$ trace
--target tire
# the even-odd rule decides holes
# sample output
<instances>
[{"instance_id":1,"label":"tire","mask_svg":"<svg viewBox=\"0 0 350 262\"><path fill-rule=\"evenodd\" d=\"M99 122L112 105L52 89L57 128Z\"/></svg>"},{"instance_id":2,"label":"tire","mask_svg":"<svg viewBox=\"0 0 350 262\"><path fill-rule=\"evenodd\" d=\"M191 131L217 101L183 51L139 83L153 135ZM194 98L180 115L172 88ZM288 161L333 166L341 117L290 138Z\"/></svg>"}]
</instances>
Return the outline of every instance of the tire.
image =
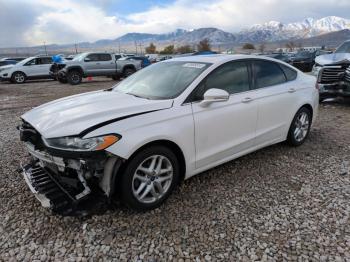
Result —
<instances>
[{"instance_id":1,"label":"tire","mask_svg":"<svg viewBox=\"0 0 350 262\"><path fill-rule=\"evenodd\" d=\"M72 70L68 72L67 77L67 81L72 85L77 85L81 83L82 79L82 75L80 71L76 70Z\"/></svg>"},{"instance_id":2,"label":"tire","mask_svg":"<svg viewBox=\"0 0 350 262\"><path fill-rule=\"evenodd\" d=\"M119 185L119 192L122 203L134 210L141 211L151 210L160 206L169 196L179 181L180 173L179 161L174 153L166 147L162 146L153 146L144 149L139 152L127 162L126 166L123 170ZM164 173L157 172L157 168L152 169L151 165L154 160L156 168L160 162L161 164L161 169ZM149 169L147 173L143 170Z\"/></svg>"},{"instance_id":3,"label":"tire","mask_svg":"<svg viewBox=\"0 0 350 262\"><path fill-rule=\"evenodd\" d=\"M124 68L123 74L125 78L131 75L136 72L136 70L132 68L126 68L125 70Z\"/></svg>"},{"instance_id":4,"label":"tire","mask_svg":"<svg viewBox=\"0 0 350 262\"><path fill-rule=\"evenodd\" d=\"M298 110L298 111L294 117L289 130L288 135L287 142L292 146L298 146L302 145L305 141L309 134L312 121L312 116L311 112L308 108L304 107L303 107Z\"/></svg>"},{"instance_id":5,"label":"tire","mask_svg":"<svg viewBox=\"0 0 350 262\"><path fill-rule=\"evenodd\" d=\"M11 81L13 83L20 84L25 83L27 78L25 74L22 72L15 72L12 74Z\"/></svg>"}]
</instances>

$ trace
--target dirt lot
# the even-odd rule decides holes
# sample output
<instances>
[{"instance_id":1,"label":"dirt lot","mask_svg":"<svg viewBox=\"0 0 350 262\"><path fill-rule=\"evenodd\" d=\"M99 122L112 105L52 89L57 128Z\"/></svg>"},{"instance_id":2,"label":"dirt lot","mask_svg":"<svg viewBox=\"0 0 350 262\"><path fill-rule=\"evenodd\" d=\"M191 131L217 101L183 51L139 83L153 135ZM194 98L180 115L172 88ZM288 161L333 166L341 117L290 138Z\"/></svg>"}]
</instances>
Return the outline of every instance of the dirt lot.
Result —
<instances>
[{"instance_id":1,"label":"dirt lot","mask_svg":"<svg viewBox=\"0 0 350 262\"><path fill-rule=\"evenodd\" d=\"M35 106L63 96L110 87L114 82L106 78L76 86L64 85L53 82L34 82L21 85L0 84L0 260L67 260L71 261L93 259L111 260L156 261L174 260L183 261L190 260L261 261L350 261L350 103L326 103L321 105L318 119L307 142L302 147L294 148L281 144L264 149L206 172L184 182L163 206L156 210L146 213L134 213L120 206L103 214L84 219L55 216L41 207L27 187L21 175L16 172L20 162L26 155L15 128L21 114Z\"/></svg>"}]
</instances>

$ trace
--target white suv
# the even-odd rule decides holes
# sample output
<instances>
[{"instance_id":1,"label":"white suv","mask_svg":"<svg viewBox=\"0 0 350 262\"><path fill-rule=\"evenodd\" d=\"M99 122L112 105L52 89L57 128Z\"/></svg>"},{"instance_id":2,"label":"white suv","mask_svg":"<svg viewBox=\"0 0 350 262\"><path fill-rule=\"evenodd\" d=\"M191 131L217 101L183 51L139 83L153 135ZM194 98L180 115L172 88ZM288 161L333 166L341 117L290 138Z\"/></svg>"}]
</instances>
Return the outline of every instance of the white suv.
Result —
<instances>
[{"instance_id":1,"label":"white suv","mask_svg":"<svg viewBox=\"0 0 350 262\"><path fill-rule=\"evenodd\" d=\"M52 58L48 56L40 56L36 57L30 57L23 60L13 65L5 66L0 68L0 80L5 81L10 81L14 83L19 83L17 84L23 83L27 80L38 79L50 79L49 70L52 63Z\"/></svg>"},{"instance_id":2,"label":"white suv","mask_svg":"<svg viewBox=\"0 0 350 262\"><path fill-rule=\"evenodd\" d=\"M210 55L185 57L169 60L152 65L141 70L117 84L114 88L77 95L53 101L33 109L22 116L23 122L19 127L21 138L32 157L32 162L23 167L23 174L29 186L44 206L50 207L56 210L71 210L81 202L88 201L100 194L107 200L118 196L129 207L139 210L147 210L159 206L170 194L179 181L200 173L208 169L264 147L287 140L293 146L301 145L307 137L318 110L318 94L315 77L307 75L285 63L274 59L255 56L231 55Z\"/></svg>"}]
</instances>

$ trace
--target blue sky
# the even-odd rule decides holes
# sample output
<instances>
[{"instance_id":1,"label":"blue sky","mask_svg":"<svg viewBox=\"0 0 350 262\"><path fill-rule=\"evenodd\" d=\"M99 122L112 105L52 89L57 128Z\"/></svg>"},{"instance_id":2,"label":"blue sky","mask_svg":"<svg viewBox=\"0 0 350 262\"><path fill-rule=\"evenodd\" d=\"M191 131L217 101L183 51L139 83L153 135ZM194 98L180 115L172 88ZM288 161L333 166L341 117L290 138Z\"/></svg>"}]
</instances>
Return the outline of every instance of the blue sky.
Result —
<instances>
[{"instance_id":1,"label":"blue sky","mask_svg":"<svg viewBox=\"0 0 350 262\"><path fill-rule=\"evenodd\" d=\"M229 32L236 32L257 23L262 23L270 21L293 22L300 21L308 17L319 18L327 16L338 16L350 19L350 0L241 0L155 0L29 0L0 0L0 47L12 47L17 46L40 45L44 42L48 44L55 43L72 43L86 41L95 41L101 39L113 39L129 32L158 33L166 33L171 32L178 28L187 29L192 29L204 27L216 27Z\"/></svg>"}]
</instances>

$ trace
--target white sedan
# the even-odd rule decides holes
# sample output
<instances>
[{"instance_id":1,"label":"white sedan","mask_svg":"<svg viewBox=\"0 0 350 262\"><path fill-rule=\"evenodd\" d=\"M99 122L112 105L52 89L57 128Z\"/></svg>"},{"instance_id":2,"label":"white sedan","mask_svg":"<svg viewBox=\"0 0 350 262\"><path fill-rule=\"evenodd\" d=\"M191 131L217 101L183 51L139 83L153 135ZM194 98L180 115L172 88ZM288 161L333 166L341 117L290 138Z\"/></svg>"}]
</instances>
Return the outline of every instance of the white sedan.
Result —
<instances>
[{"instance_id":1,"label":"white sedan","mask_svg":"<svg viewBox=\"0 0 350 262\"><path fill-rule=\"evenodd\" d=\"M157 207L166 200L176 185L181 181L206 170L264 147L284 141L293 146L301 146L307 137L318 110L318 92L315 77L306 75L288 64L269 58L240 55L209 55L177 58L152 65L134 74L110 89L77 95L57 100L33 109L22 116L23 123L19 127L21 138L32 157L31 163L23 167L23 174L30 188L43 205L57 211L69 212L98 194L103 195L105 200L117 198L130 207L137 210L147 210Z\"/></svg>"}]
</instances>

